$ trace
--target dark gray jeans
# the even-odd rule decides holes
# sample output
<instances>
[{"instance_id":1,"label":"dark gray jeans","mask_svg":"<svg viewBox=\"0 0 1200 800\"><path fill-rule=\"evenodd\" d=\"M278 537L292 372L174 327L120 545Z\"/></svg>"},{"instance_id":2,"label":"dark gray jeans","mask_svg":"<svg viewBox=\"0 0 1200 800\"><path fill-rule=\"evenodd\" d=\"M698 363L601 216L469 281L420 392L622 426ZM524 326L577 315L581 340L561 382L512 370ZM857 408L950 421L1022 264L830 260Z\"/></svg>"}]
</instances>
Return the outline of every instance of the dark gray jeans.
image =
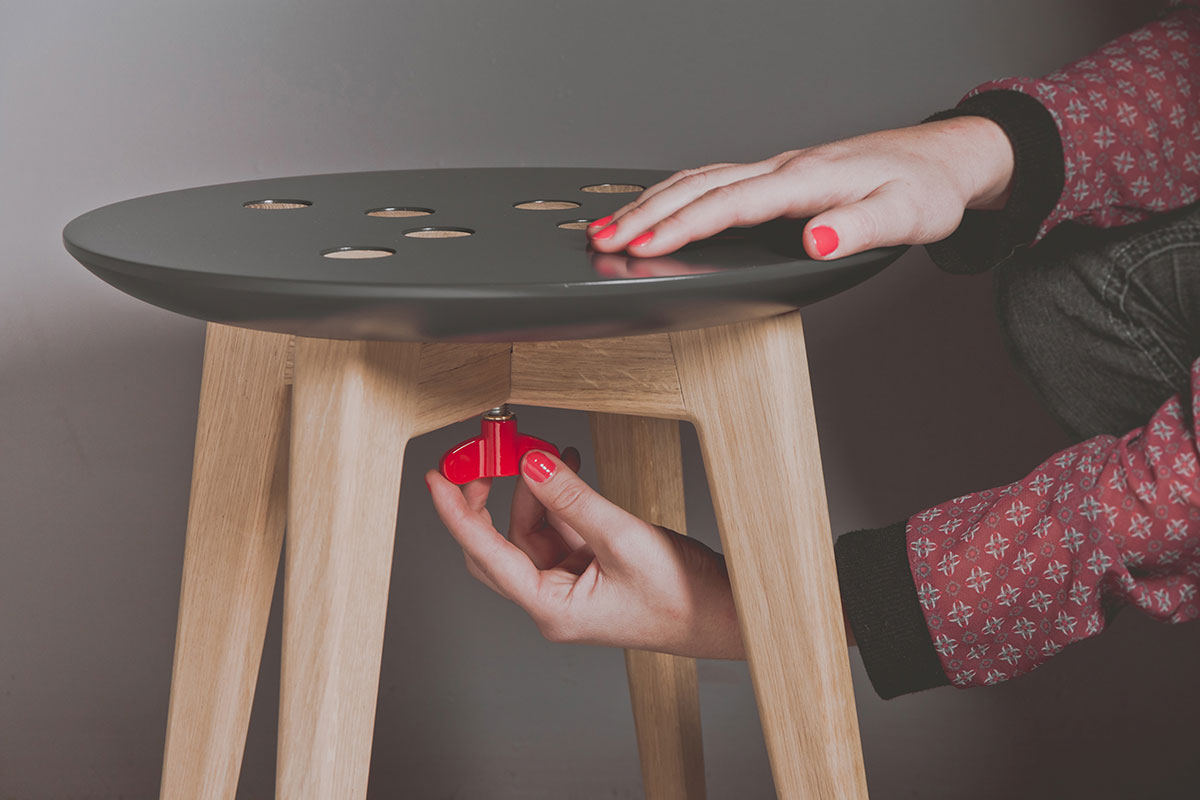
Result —
<instances>
[{"instance_id":1,"label":"dark gray jeans","mask_svg":"<svg viewBox=\"0 0 1200 800\"><path fill-rule=\"evenodd\" d=\"M1200 203L1133 225L1104 230L1068 223L1055 228L1041 243L995 268L996 307L1010 354L1049 412L1079 441L1102 433L1121 435L1146 423L1153 412L1172 394L1183 392L1185 409L1190 407L1190 365L1200 354L1200 207Z\"/></svg>"}]
</instances>

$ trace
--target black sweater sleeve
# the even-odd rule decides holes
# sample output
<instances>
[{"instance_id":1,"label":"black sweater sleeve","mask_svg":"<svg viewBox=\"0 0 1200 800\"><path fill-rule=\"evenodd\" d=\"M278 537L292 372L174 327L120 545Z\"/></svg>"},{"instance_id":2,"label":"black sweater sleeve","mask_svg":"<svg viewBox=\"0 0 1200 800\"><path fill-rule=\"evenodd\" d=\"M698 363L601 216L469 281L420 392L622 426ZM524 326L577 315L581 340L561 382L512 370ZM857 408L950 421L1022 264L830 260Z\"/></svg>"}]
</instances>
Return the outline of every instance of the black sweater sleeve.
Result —
<instances>
[{"instance_id":1,"label":"black sweater sleeve","mask_svg":"<svg viewBox=\"0 0 1200 800\"><path fill-rule=\"evenodd\" d=\"M883 699L949 684L934 646L917 595L907 555L906 520L878 529L844 533L834 545L843 608L873 687ZM1057 205L1064 183L1063 151L1057 126L1049 111L1037 100L1019 91L990 90L969 97L953 108L930 116L926 122L960 116L981 116L996 122L1006 133L1014 149L1014 172L1010 196L1002 211L967 210L959 227L946 239L927 245L928 254L939 267L953 273L981 272L994 266L1034 240L1043 221Z\"/></svg>"},{"instance_id":2,"label":"black sweater sleeve","mask_svg":"<svg viewBox=\"0 0 1200 800\"><path fill-rule=\"evenodd\" d=\"M1003 129L1014 148L1014 171L1010 196L1004 208L996 211L967 210L959 227L948 238L925 246L931 259L945 271L953 273L975 273L989 269L1011 256L1018 247L1027 246L1034 240L1042 223L1058 203L1064 184L1064 157L1059 131L1051 114L1038 100L1024 93L1010 90L992 90L979 93L960 102L955 108L939 112L923 121L928 122L961 116L980 116L992 120Z\"/></svg>"},{"instance_id":3,"label":"black sweater sleeve","mask_svg":"<svg viewBox=\"0 0 1200 800\"><path fill-rule=\"evenodd\" d=\"M835 541L835 555L843 609L856 641L868 675L877 693L885 699L949 683L933 645L918 599L907 556L904 520L880 529L848 532Z\"/></svg>"}]
</instances>

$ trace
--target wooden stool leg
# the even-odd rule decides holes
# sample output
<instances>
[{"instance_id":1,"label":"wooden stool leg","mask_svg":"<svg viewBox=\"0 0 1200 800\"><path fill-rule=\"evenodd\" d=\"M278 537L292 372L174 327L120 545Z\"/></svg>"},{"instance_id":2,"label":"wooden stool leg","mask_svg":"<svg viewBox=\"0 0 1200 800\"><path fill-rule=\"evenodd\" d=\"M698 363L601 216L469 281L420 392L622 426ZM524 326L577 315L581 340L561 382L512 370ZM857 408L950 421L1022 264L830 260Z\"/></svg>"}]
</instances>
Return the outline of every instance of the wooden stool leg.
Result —
<instances>
[{"instance_id":1,"label":"wooden stool leg","mask_svg":"<svg viewBox=\"0 0 1200 800\"><path fill-rule=\"evenodd\" d=\"M232 798L235 794L277 569L286 511L288 387L284 381L289 336L209 323L207 329L177 631L161 789L161 798Z\"/></svg>"},{"instance_id":2,"label":"wooden stool leg","mask_svg":"<svg viewBox=\"0 0 1200 800\"><path fill-rule=\"evenodd\" d=\"M705 787L697 674L695 660L654 652L626 650L625 655L646 800L703 800ZM679 422L672 420L601 413L590 414L600 488L608 499L647 521L686 533Z\"/></svg>"},{"instance_id":3,"label":"wooden stool leg","mask_svg":"<svg viewBox=\"0 0 1200 800\"><path fill-rule=\"evenodd\" d=\"M800 316L792 313L758 321L671 334L684 402L698 430L778 795L782 798L866 798L866 788Z\"/></svg>"},{"instance_id":4,"label":"wooden stool leg","mask_svg":"<svg viewBox=\"0 0 1200 800\"><path fill-rule=\"evenodd\" d=\"M300 337L296 344L291 447L289 521L286 544L282 671L276 796L286 800L353 800L366 795L403 456L417 411L415 404L420 344L309 339Z\"/></svg>"}]
</instances>

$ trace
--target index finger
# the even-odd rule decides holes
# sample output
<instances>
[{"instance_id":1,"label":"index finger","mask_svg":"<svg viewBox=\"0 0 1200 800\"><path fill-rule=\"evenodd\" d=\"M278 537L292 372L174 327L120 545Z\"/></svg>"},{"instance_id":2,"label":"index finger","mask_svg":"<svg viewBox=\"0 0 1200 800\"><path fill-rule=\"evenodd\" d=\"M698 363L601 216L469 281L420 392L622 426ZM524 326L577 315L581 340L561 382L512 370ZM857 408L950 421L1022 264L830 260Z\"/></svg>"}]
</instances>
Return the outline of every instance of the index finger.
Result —
<instances>
[{"instance_id":1,"label":"index finger","mask_svg":"<svg viewBox=\"0 0 1200 800\"><path fill-rule=\"evenodd\" d=\"M510 514L510 539L514 537L519 538L534 530L545 521L557 531L568 551L577 549L584 543L583 539L569 524L548 513L544 506L533 494L524 480L519 479L514 490ZM562 452L562 459L569 468L577 472L580 466L580 457L578 451L572 446Z\"/></svg>"},{"instance_id":2,"label":"index finger","mask_svg":"<svg viewBox=\"0 0 1200 800\"><path fill-rule=\"evenodd\" d=\"M745 166L731 162L721 162L706 165L702 167L680 170L667 178L652 185L642 190L636 198L613 212L614 219L620 219L624 214L677 183L681 180L695 174L699 174L729 167Z\"/></svg>"},{"instance_id":3,"label":"index finger","mask_svg":"<svg viewBox=\"0 0 1200 800\"><path fill-rule=\"evenodd\" d=\"M712 169L686 170L679 177L663 184L661 190L654 194L647 192L634 203L615 213L614 219L603 227L588 226L589 245L597 252L617 252L665 218L691 203L708 192L774 171L782 161L780 155L762 161L717 167ZM644 247L635 245L636 254L641 255Z\"/></svg>"}]
</instances>

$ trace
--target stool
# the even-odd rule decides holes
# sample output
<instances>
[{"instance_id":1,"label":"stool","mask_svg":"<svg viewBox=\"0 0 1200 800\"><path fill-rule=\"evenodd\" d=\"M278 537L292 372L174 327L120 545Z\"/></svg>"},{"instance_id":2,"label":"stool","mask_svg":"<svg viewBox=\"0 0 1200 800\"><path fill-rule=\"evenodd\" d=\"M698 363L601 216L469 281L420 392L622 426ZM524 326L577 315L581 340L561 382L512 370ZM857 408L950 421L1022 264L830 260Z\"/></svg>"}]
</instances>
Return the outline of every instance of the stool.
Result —
<instances>
[{"instance_id":1,"label":"stool","mask_svg":"<svg viewBox=\"0 0 1200 800\"><path fill-rule=\"evenodd\" d=\"M671 174L665 171L587 168L470 168L315 175L199 187L121 202L85 213L64 229L66 249L97 276L141 300L208 321L161 792L162 799L234 797L281 549L286 560L276 795L287 800L365 798L404 450L408 439L508 403L589 411L601 492L634 514L680 532L685 528L678 420L693 422L699 437L777 791L780 797L867 797L799 308L855 284L892 262L904 248L878 250L830 262L809 261L799 245L803 221L781 220L726 232L655 259L591 251L582 228ZM692 659L626 650L626 664L647 798L703 798L705 791L696 669Z\"/></svg>"}]
</instances>

